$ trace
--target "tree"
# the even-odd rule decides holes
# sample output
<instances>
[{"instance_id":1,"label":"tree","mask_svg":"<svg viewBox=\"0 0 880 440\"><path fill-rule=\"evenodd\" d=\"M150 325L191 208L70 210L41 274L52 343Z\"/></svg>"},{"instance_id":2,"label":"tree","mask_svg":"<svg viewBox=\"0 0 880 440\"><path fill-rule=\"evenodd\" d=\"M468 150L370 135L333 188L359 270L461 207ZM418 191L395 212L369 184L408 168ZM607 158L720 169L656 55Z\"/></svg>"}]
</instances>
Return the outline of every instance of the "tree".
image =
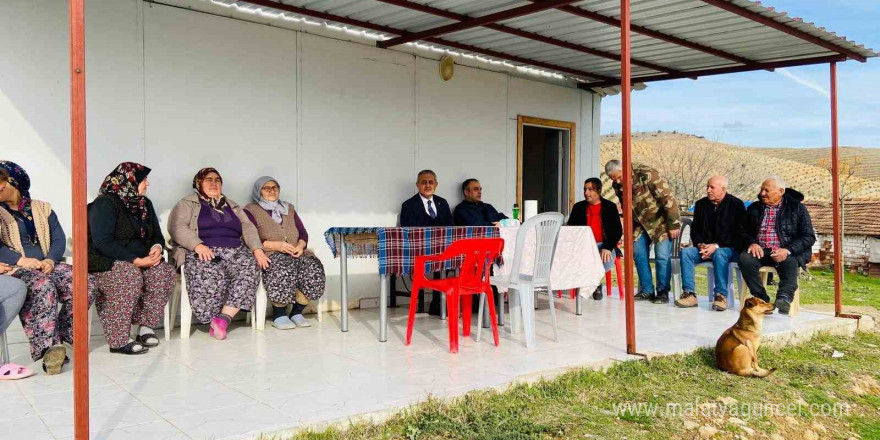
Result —
<instances>
[{"instance_id":1,"label":"tree","mask_svg":"<svg viewBox=\"0 0 880 440\"><path fill-rule=\"evenodd\" d=\"M721 154L714 148L696 148L682 144L668 144L661 146L661 150L652 155L656 167L674 190L680 205L683 209L688 209L698 200L706 196L706 185L709 178L714 175L722 175L729 179L728 192L745 200L752 198L761 182L760 174L748 168L745 162L737 160L736 155L726 154Z\"/></svg>"},{"instance_id":2,"label":"tree","mask_svg":"<svg viewBox=\"0 0 880 440\"><path fill-rule=\"evenodd\" d=\"M865 186L865 180L858 177L862 170L863 164L863 159L860 155L839 159L838 164L838 168L840 188L838 193L841 212L840 218L841 234L845 229L844 225L845 213L845 201L850 200L852 195L860 191ZM817 161L818 166L825 169L833 176L830 158L822 158Z\"/></svg>"}]
</instances>

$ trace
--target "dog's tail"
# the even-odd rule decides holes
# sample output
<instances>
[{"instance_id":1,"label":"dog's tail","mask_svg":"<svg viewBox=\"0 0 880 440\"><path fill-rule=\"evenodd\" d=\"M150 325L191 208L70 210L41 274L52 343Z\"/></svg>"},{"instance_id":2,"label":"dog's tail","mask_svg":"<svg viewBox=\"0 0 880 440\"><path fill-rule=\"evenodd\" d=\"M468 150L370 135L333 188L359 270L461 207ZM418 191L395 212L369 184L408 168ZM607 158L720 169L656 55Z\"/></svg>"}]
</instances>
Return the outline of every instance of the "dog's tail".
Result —
<instances>
[{"instance_id":1,"label":"dog's tail","mask_svg":"<svg viewBox=\"0 0 880 440\"><path fill-rule=\"evenodd\" d=\"M768 370L762 368L758 368L754 370L753 370L751 374L753 377L764 378L768 377L776 371L776 368L772 368Z\"/></svg>"}]
</instances>

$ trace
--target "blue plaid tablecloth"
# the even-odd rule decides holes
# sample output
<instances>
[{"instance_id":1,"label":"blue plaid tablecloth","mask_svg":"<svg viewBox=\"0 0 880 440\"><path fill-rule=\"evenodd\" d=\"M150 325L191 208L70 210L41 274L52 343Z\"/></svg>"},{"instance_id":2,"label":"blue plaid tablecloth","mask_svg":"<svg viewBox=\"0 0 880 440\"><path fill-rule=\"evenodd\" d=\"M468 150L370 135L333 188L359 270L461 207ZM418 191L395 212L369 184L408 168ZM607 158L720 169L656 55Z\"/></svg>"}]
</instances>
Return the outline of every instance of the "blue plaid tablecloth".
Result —
<instances>
[{"instance_id":1,"label":"blue plaid tablecloth","mask_svg":"<svg viewBox=\"0 0 880 440\"><path fill-rule=\"evenodd\" d=\"M338 256L339 246L337 235L376 234L375 248L369 244L370 240L363 240L350 246L346 241L346 254L353 257L368 258L375 257L379 259L379 275L407 275L412 272L415 257L422 255L433 255L441 253L455 241L467 238L499 238L499 231L497 227L476 226L474 227L336 227L328 229L325 233L325 238L334 256ZM431 264L430 271L457 268L461 263L461 258Z\"/></svg>"}]
</instances>

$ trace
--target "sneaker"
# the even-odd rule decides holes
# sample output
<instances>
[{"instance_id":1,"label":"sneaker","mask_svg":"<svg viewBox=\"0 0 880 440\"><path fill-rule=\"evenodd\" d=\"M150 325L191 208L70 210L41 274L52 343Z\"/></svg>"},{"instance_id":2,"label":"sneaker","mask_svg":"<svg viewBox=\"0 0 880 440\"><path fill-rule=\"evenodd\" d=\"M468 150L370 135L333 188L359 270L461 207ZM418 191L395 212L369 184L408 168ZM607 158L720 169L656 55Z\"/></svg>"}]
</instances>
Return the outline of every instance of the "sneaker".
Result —
<instances>
[{"instance_id":1,"label":"sneaker","mask_svg":"<svg viewBox=\"0 0 880 440\"><path fill-rule=\"evenodd\" d=\"M773 305L777 309L780 314L787 315L789 314L791 302L785 299L777 298Z\"/></svg>"},{"instance_id":2,"label":"sneaker","mask_svg":"<svg viewBox=\"0 0 880 440\"><path fill-rule=\"evenodd\" d=\"M602 287L600 284L594 291L592 294L592 298L595 300L601 300L603 296L602 291Z\"/></svg>"},{"instance_id":3,"label":"sneaker","mask_svg":"<svg viewBox=\"0 0 880 440\"><path fill-rule=\"evenodd\" d=\"M668 304L669 300L669 294L670 293L661 291L662 292L657 292L655 296L651 299L650 298L651 303L656 304Z\"/></svg>"},{"instance_id":4,"label":"sneaker","mask_svg":"<svg viewBox=\"0 0 880 440\"><path fill-rule=\"evenodd\" d=\"M698 300L694 292L690 291L684 291L680 297L674 302L677 307L686 308L697 307L698 303Z\"/></svg>"},{"instance_id":5,"label":"sneaker","mask_svg":"<svg viewBox=\"0 0 880 440\"><path fill-rule=\"evenodd\" d=\"M298 315L294 315L290 318L294 324L298 327L310 327L311 325L305 317L301 314L296 314Z\"/></svg>"},{"instance_id":6,"label":"sneaker","mask_svg":"<svg viewBox=\"0 0 880 440\"><path fill-rule=\"evenodd\" d=\"M634 296L634 300L637 301L649 300L649 301L653 300L655 294L651 293L647 293L642 291L640 291L635 295Z\"/></svg>"},{"instance_id":7,"label":"sneaker","mask_svg":"<svg viewBox=\"0 0 880 440\"><path fill-rule=\"evenodd\" d=\"M713 301L712 305L712 309L716 311L725 311L727 308L727 300L725 296L721 294L716 294Z\"/></svg>"},{"instance_id":8,"label":"sneaker","mask_svg":"<svg viewBox=\"0 0 880 440\"><path fill-rule=\"evenodd\" d=\"M286 316L282 316L272 321L272 326L280 330L285 330L294 329L298 326Z\"/></svg>"}]
</instances>

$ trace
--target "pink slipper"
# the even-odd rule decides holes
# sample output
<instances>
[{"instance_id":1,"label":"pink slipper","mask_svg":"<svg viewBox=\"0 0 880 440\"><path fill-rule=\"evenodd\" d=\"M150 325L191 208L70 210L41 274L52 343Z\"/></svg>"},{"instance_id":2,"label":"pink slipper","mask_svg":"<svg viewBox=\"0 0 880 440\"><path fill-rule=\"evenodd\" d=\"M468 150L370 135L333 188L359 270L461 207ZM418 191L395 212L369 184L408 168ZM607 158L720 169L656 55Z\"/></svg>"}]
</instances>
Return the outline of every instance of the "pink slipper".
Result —
<instances>
[{"instance_id":1,"label":"pink slipper","mask_svg":"<svg viewBox=\"0 0 880 440\"><path fill-rule=\"evenodd\" d=\"M210 326L209 335L219 340L223 340L226 339L228 323L224 320L218 317L213 317Z\"/></svg>"},{"instance_id":2,"label":"pink slipper","mask_svg":"<svg viewBox=\"0 0 880 440\"><path fill-rule=\"evenodd\" d=\"M29 369L25 367L16 364L11 363L3 365L0 369L0 380L14 380L23 379L34 375L35 373Z\"/></svg>"}]
</instances>

